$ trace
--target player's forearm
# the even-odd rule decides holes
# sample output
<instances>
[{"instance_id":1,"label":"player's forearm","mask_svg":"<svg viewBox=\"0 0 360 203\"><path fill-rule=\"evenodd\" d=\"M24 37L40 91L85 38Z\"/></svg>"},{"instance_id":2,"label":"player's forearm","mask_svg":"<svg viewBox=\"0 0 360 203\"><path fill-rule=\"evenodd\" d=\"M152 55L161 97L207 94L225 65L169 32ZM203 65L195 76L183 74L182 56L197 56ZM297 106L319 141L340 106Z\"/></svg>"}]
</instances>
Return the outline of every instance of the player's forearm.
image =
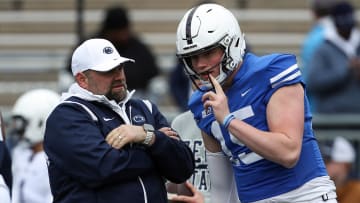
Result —
<instances>
[{"instance_id":1,"label":"player's forearm","mask_svg":"<svg viewBox=\"0 0 360 203\"><path fill-rule=\"evenodd\" d=\"M257 129L250 125L238 119L234 119L230 124L228 128L232 135L233 135L254 152L266 159L277 163L285 167L289 168L295 165L299 157L301 149L301 139L293 138L296 136L288 136L287 134L281 133L268 132Z\"/></svg>"}]
</instances>

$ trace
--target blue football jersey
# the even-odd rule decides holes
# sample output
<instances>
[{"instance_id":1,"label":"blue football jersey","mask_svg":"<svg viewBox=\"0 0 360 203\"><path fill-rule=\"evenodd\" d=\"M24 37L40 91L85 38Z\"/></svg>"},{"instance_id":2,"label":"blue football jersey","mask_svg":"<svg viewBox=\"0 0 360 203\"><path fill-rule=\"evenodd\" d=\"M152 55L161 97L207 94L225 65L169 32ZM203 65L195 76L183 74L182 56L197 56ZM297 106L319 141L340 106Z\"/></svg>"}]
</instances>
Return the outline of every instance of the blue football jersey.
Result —
<instances>
[{"instance_id":1,"label":"blue football jersey","mask_svg":"<svg viewBox=\"0 0 360 203\"><path fill-rule=\"evenodd\" d=\"M286 168L276 163L265 159L251 150L234 136L229 133L230 132L217 122L211 108L204 109L201 98L204 93L200 91L194 92L189 101L189 106L200 129L209 135L215 137L221 144L222 150L229 158L232 163L239 196L242 202L251 202L264 199L288 192L297 188L313 178L327 175L326 169L320 153L318 145L313 133L311 121L312 117L306 95L304 106L305 109L303 138L301 154L298 163L292 168ZM266 118L266 107L272 95L280 88L289 85L300 83L305 86L298 66L294 55L286 54L272 54L259 57L253 54L249 53L245 55L243 63L234 78L233 85L228 89L226 93L228 100L230 111L237 118L260 130L269 131Z\"/></svg>"}]
</instances>

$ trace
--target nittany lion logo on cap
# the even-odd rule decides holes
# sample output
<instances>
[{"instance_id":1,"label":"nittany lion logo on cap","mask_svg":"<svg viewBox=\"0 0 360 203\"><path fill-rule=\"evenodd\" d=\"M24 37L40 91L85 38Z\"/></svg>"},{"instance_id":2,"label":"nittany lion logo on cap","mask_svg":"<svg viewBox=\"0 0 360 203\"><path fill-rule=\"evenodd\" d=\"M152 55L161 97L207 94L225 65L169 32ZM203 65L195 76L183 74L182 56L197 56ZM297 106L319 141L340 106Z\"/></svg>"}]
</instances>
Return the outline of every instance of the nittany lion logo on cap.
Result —
<instances>
[{"instance_id":1,"label":"nittany lion logo on cap","mask_svg":"<svg viewBox=\"0 0 360 203\"><path fill-rule=\"evenodd\" d=\"M105 47L103 50L103 53L108 54L112 54L113 52L113 48L109 47Z\"/></svg>"}]
</instances>

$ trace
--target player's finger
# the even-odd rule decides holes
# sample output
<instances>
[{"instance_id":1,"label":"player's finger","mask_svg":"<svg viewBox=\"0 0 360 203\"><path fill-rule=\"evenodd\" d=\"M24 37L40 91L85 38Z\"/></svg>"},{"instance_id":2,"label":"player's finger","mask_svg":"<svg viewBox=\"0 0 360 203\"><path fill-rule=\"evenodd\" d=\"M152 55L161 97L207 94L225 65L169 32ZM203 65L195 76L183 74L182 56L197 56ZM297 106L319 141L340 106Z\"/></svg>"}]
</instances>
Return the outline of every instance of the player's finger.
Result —
<instances>
[{"instance_id":1,"label":"player's finger","mask_svg":"<svg viewBox=\"0 0 360 203\"><path fill-rule=\"evenodd\" d=\"M212 82L214 86L216 94L217 93L221 93L219 92L223 93L222 87L221 86L215 78L210 74L209 75L210 79Z\"/></svg>"}]
</instances>

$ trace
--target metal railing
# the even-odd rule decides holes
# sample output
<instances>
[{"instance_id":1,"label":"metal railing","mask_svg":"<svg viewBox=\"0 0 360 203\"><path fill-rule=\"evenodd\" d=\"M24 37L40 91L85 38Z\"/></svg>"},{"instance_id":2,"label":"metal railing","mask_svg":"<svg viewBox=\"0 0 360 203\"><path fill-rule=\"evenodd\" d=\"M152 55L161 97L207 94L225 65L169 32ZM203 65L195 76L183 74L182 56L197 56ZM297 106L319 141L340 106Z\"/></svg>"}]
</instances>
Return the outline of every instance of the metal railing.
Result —
<instances>
[{"instance_id":1,"label":"metal railing","mask_svg":"<svg viewBox=\"0 0 360 203\"><path fill-rule=\"evenodd\" d=\"M356 158L355 163L353 166L353 173L355 177L360 178L360 114L315 114L313 117L313 128L315 132L315 135L319 143L333 140L337 136L341 136L349 140L353 145L356 151Z\"/></svg>"}]
</instances>

